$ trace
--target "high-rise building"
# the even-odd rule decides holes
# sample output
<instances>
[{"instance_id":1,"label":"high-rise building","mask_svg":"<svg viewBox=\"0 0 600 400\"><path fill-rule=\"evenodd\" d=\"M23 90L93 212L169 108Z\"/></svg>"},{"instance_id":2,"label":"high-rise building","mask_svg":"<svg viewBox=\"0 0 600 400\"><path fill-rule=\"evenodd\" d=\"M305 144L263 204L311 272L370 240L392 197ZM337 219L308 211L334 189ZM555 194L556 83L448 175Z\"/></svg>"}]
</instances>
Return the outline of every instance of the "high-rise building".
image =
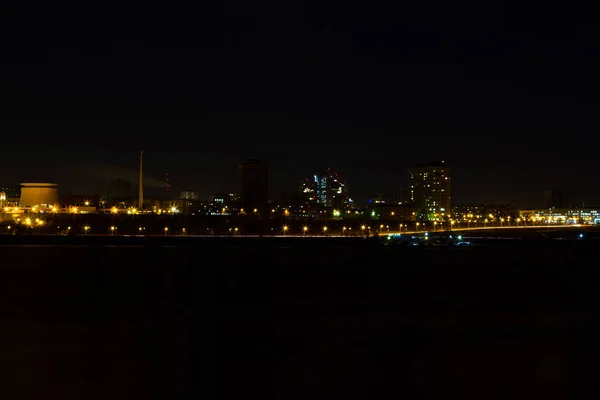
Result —
<instances>
[{"instance_id":1,"label":"high-rise building","mask_svg":"<svg viewBox=\"0 0 600 400\"><path fill-rule=\"evenodd\" d=\"M320 174L315 174L312 179L307 179L305 183L302 191L306 197L306 201L310 204L325 207L340 208L344 208L349 204L350 200L347 195L347 188L345 182L340 178L338 174L330 169L325 172Z\"/></svg>"},{"instance_id":2,"label":"high-rise building","mask_svg":"<svg viewBox=\"0 0 600 400\"><path fill-rule=\"evenodd\" d=\"M450 170L443 161L440 162L416 165L408 170L409 192L411 204L415 207L418 219L433 219L442 217L442 214L447 216L451 214L451 183Z\"/></svg>"},{"instance_id":3,"label":"high-rise building","mask_svg":"<svg viewBox=\"0 0 600 400\"><path fill-rule=\"evenodd\" d=\"M546 209L567 208L567 199L565 194L561 191L555 188L554 188L544 191L544 208Z\"/></svg>"},{"instance_id":4,"label":"high-rise building","mask_svg":"<svg viewBox=\"0 0 600 400\"><path fill-rule=\"evenodd\" d=\"M240 204L247 214L255 210L259 215L266 216L268 205L268 188L267 165L258 160L245 160L239 165L240 177Z\"/></svg>"}]
</instances>

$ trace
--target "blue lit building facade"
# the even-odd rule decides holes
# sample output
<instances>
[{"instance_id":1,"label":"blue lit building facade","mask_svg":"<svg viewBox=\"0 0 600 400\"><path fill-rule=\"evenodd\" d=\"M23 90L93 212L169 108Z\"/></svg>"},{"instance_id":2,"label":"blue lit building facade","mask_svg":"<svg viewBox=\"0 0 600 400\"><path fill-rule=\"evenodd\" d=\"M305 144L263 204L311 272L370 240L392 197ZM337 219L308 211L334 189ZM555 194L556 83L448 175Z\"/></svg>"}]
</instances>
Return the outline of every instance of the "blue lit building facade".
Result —
<instances>
[{"instance_id":1,"label":"blue lit building facade","mask_svg":"<svg viewBox=\"0 0 600 400\"><path fill-rule=\"evenodd\" d=\"M305 182L302 189L302 193L307 204L314 207L342 209L346 209L352 204L352 200L347 196L347 188L345 182L341 179L337 173L329 169L324 173L316 174Z\"/></svg>"}]
</instances>

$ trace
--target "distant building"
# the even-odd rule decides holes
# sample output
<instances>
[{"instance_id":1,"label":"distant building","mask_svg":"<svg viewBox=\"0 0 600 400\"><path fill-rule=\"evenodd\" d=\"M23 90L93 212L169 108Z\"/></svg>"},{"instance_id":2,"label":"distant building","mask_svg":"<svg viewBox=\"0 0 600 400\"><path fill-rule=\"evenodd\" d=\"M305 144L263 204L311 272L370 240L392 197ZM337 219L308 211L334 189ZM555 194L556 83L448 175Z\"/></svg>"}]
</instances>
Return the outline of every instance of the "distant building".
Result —
<instances>
[{"instance_id":1,"label":"distant building","mask_svg":"<svg viewBox=\"0 0 600 400\"><path fill-rule=\"evenodd\" d=\"M378 193L374 196L373 196L369 199L369 203L374 204L391 204L391 203L386 197L384 193Z\"/></svg>"},{"instance_id":2,"label":"distant building","mask_svg":"<svg viewBox=\"0 0 600 400\"><path fill-rule=\"evenodd\" d=\"M0 187L0 198L3 198L0 201L0 208L11 207L18 207L20 202L20 186L7 185Z\"/></svg>"},{"instance_id":3,"label":"distant building","mask_svg":"<svg viewBox=\"0 0 600 400\"><path fill-rule=\"evenodd\" d=\"M409 203L410 196L407 188L400 188L396 189L396 203L399 205L405 205Z\"/></svg>"},{"instance_id":4,"label":"distant building","mask_svg":"<svg viewBox=\"0 0 600 400\"><path fill-rule=\"evenodd\" d=\"M567 199L565 193L555 188L553 188L548 190L544 191L544 203L543 207L546 209L550 209L563 208L567 207Z\"/></svg>"},{"instance_id":5,"label":"distant building","mask_svg":"<svg viewBox=\"0 0 600 400\"><path fill-rule=\"evenodd\" d=\"M538 225L557 224L600 224L600 208L565 208L561 209L555 208L548 208L540 210L528 209L530 210L519 210L519 216L524 224Z\"/></svg>"},{"instance_id":6,"label":"distant building","mask_svg":"<svg viewBox=\"0 0 600 400\"><path fill-rule=\"evenodd\" d=\"M234 193L217 193L212 195L207 205L206 212L209 215L236 215L240 213L240 199L238 195ZM249 211L244 210L244 214L249 214L254 213L254 208ZM260 211L256 208L256 214Z\"/></svg>"},{"instance_id":7,"label":"distant building","mask_svg":"<svg viewBox=\"0 0 600 400\"><path fill-rule=\"evenodd\" d=\"M325 172L313 175L311 179L306 179L302 189L303 194L309 206L317 206L330 208L343 209L347 208L352 201L348 196L346 183L340 178L338 174L330 169Z\"/></svg>"},{"instance_id":8,"label":"distant building","mask_svg":"<svg viewBox=\"0 0 600 400\"><path fill-rule=\"evenodd\" d=\"M451 213L451 184L450 169L443 161L438 163L419 164L409 169L408 174L410 202L416 209L417 219L424 219L433 220L443 214L447 215Z\"/></svg>"},{"instance_id":9,"label":"distant building","mask_svg":"<svg viewBox=\"0 0 600 400\"><path fill-rule=\"evenodd\" d=\"M20 191L20 186L12 185L7 185L0 187L0 192L4 192L6 194L6 198L8 199L19 198L21 190Z\"/></svg>"},{"instance_id":10,"label":"distant building","mask_svg":"<svg viewBox=\"0 0 600 400\"><path fill-rule=\"evenodd\" d=\"M469 221L486 222L484 221L490 222L504 218L511 218L514 220L519 217L519 211L514 207L510 205L494 205L472 204L458 204L452 206L452 218L456 221Z\"/></svg>"},{"instance_id":11,"label":"distant building","mask_svg":"<svg viewBox=\"0 0 600 400\"><path fill-rule=\"evenodd\" d=\"M112 204L116 199L122 199L131 197L131 186L129 182L122 179L116 179L111 181L110 180L107 190L107 201Z\"/></svg>"},{"instance_id":12,"label":"distant building","mask_svg":"<svg viewBox=\"0 0 600 400\"><path fill-rule=\"evenodd\" d=\"M27 207L39 206L48 208L56 206L58 203L58 185L51 183L21 183L21 189L20 206Z\"/></svg>"},{"instance_id":13,"label":"distant building","mask_svg":"<svg viewBox=\"0 0 600 400\"><path fill-rule=\"evenodd\" d=\"M240 179L240 193L241 207L247 213L256 211L263 217L268 216L268 183L267 166L262 162L258 160L245 160L239 165Z\"/></svg>"},{"instance_id":14,"label":"distant building","mask_svg":"<svg viewBox=\"0 0 600 400\"><path fill-rule=\"evenodd\" d=\"M197 191L189 190L185 190L180 193L180 198L186 200L197 200L199 199L199 195Z\"/></svg>"}]
</instances>

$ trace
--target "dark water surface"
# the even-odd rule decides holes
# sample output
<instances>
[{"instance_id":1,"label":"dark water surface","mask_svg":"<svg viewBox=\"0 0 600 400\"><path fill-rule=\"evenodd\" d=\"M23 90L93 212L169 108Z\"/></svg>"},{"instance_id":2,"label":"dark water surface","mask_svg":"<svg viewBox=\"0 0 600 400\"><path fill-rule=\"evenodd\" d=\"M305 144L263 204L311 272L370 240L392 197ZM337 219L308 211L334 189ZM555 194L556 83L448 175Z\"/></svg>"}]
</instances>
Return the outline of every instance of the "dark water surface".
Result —
<instances>
[{"instance_id":1,"label":"dark water surface","mask_svg":"<svg viewBox=\"0 0 600 400\"><path fill-rule=\"evenodd\" d=\"M182 247L137 246L0 246L0 394L7 399L59 399L234 398L249 397L287 399L334 398L385 398L389 397L495 399L534 398L573 398L592 391L597 360L592 350L598 334L598 285L595 249L545 248L432 249L420 250L377 247L219 246L206 245Z\"/></svg>"}]
</instances>

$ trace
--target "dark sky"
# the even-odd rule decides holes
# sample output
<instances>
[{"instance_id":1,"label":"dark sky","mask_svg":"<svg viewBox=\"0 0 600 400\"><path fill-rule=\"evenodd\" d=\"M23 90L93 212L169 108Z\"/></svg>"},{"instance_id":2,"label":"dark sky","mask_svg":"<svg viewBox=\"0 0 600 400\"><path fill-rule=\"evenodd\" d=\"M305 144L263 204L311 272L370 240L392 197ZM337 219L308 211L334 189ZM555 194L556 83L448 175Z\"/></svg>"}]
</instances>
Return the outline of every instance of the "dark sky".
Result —
<instances>
[{"instance_id":1,"label":"dark sky","mask_svg":"<svg viewBox=\"0 0 600 400\"><path fill-rule=\"evenodd\" d=\"M379 192L389 192L406 185L406 169L412 164L443 159L453 167L454 202L511 203L520 206L540 206L543 190L554 186L567 190L577 201L600 205L600 187L597 183L599 61L598 33L592 10L527 6L498 2L428 2L388 9L370 2L359 3L237 2L182 8L146 5L139 8L96 6L64 7L55 3L33 7L18 2L1 8L0 19L2 84L0 88L0 183L55 180L66 191L102 191L111 177L135 175L139 151L143 148L147 173L158 181L167 170L176 190L191 187L203 193L237 189L237 164L243 158L261 158L269 164L272 194L291 187L294 181L330 167L346 178L353 195L360 200Z\"/></svg>"}]
</instances>

